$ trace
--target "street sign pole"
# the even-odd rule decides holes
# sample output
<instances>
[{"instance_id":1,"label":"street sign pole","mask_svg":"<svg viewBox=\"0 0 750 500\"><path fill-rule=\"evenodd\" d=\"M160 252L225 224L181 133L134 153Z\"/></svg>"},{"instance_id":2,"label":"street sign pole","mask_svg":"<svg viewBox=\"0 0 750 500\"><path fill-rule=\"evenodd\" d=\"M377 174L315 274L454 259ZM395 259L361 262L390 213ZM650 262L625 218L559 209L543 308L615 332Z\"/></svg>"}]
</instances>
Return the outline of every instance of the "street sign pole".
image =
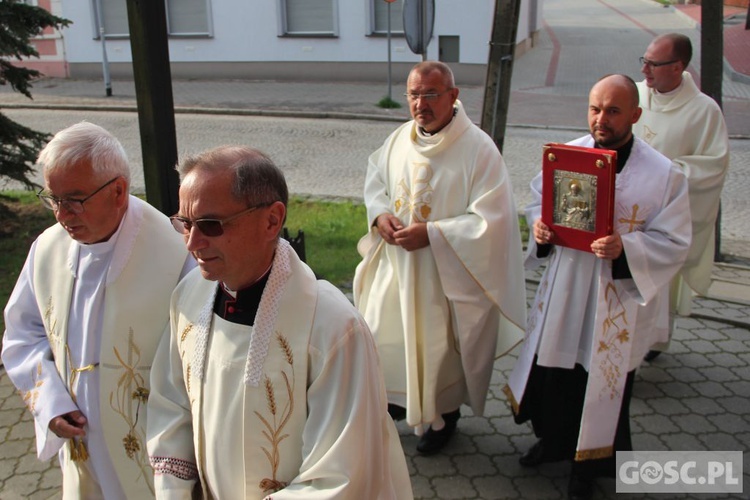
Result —
<instances>
[{"instance_id":1,"label":"street sign pole","mask_svg":"<svg viewBox=\"0 0 750 500\"><path fill-rule=\"evenodd\" d=\"M99 29L102 52L102 57L103 75L105 86L105 94L108 98L112 96L112 91L110 74L106 48L105 26L103 21L102 4L101 0L96 0L97 22L99 25Z\"/></svg>"},{"instance_id":2,"label":"street sign pole","mask_svg":"<svg viewBox=\"0 0 750 500\"><path fill-rule=\"evenodd\" d=\"M431 36L432 28L427 25L428 20L427 19L428 15L427 11L428 7L426 0L422 0L421 5L421 27L422 25L421 33L423 38L422 43L423 50L422 55L422 61L427 61L427 47L429 43L429 36Z\"/></svg>"},{"instance_id":3,"label":"street sign pole","mask_svg":"<svg viewBox=\"0 0 750 500\"><path fill-rule=\"evenodd\" d=\"M408 46L413 53L421 55L423 61L427 61L427 48L431 39L434 26L435 0L404 0L403 21L404 19L404 32Z\"/></svg>"},{"instance_id":4,"label":"street sign pole","mask_svg":"<svg viewBox=\"0 0 750 500\"><path fill-rule=\"evenodd\" d=\"M387 44L388 58L387 56L388 64L388 91L387 95L389 103L392 101L392 76L391 53L391 3L396 0L385 0L387 4Z\"/></svg>"}]
</instances>

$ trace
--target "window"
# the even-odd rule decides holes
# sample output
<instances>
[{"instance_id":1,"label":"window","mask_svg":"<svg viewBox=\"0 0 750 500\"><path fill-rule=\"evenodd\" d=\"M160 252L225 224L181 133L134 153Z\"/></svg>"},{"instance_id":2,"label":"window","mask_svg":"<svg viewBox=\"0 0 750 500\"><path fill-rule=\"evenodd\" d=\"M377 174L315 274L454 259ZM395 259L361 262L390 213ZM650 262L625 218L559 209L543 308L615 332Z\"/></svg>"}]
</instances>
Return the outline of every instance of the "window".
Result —
<instances>
[{"instance_id":1,"label":"window","mask_svg":"<svg viewBox=\"0 0 750 500\"><path fill-rule=\"evenodd\" d=\"M207 0L167 0L167 15L168 33L171 35L205 35L209 34L209 21L208 17L209 11Z\"/></svg>"},{"instance_id":2,"label":"window","mask_svg":"<svg viewBox=\"0 0 750 500\"><path fill-rule=\"evenodd\" d=\"M165 0L168 31L169 35L185 36L190 35L210 35L209 0ZM110 37L125 37L129 35L127 4L124 0L93 0L93 5L95 37L99 36L99 18L97 8L101 5L101 20L105 28L105 36Z\"/></svg>"},{"instance_id":3,"label":"window","mask_svg":"<svg viewBox=\"0 0 750 500\"><path fill-rule=\"evenodd\" d=\"M392 34L403 34L403 6L404 0L397 0L389 4L384 0L369 0L371 5L371 17L372 21L371 32L378 34L386 34L388 27L388 7L390 4L390 26Z\"/></svg>"},{"instance_id":4,"label":"window","mask_svg":"<svg viewBox=\"0 0 750 500\"><path fill-rule=\"evenodd\" d=\"M280 29L281 35L329 36L338 36L337 11L337 0L279 0L281 28Z\"/></svg>"},{"instance_id":5,"label":"window","mask_svg":"<svg viewBox=\"0 0 750 500\"><path fill-rule=\"evenodd\" d=\"M95 17L95 38L99 37L101 32L99 22L103 23L104 27L104 32L106 37L120 37L129 35L127 8L126 2L115 0L94 0L94 6L93 10ZM101 6L101 15L96 11Z\"/></svg>"}]
</instances>

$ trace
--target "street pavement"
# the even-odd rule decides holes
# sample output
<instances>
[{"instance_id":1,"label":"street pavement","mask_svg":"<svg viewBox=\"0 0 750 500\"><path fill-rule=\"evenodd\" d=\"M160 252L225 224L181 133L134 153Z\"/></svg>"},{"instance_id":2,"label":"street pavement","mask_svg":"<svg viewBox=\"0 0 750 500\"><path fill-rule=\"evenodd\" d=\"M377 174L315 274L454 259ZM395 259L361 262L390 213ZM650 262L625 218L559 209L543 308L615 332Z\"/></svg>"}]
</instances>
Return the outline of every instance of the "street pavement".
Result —
<instances>
[{"instance_id":1,"label":"street pavement","mask_svg":"<svg viewBox=\"0 0 750 500\"><path fill-rule=\"evenodd\" d=\"M678 319L670 351L641 367L637 375L630 414L635 449L641 450L747 450L750 443L750 243L747 194L750 184L750 86L728 70L724 82L724 108L732 140L732 162L722 202L731 237L721 239L727 260L714 266L714 282L707 297L697 298L690 317ZM384 84L226 81L173 81L181 155L204 140L219 144L236 139L252 145L263 136L264 148L274 159L281 155L294 192L333 197L357 197L361 189L361 169L366 157L408 113L402 96L403 82L394 83L393 97L405 107L386 111L373 105L388 91ZM566 140L584 133L588 89L600 75L617 71L639 78L637 59L655 34L676 31L690 35L696 48L700 47L696 20L679 9L647 0L544 0L545 23L537 46L515 61L505 152L520 207L527 180L538 164L532 144ZM466 407L456 436L441 455L423 458L414 451L417 439L402 422L398 425L417 499L565 498L569 464L559 463L528 469L519 466L517 459L535 440L529 426L514 424L502 389L517 356L515 351L496 363L485 417L474 417ZM56 122L62 113L72 123L85 118L129 134L133 144L125 146L135 166L140 160L133 81L113 81L114 97L104 97L103 82L48 79L34 85L32 103L0 87L0 106L6 114L25 123ZM0 500L60 498L60 471L54 462L36 461L33 423L21 400L0 367ZM483 88L461 86L461 97L472 120L480 121ZM644 495L615 495L614 480L597 480L595 498L644 498ZM750 455L743 456L743 494L731 496L711 495L694 498L747 498L750 493ZM540 275L528 272L526 297L530 303ZM326 150L340 150L339 141L349 145L348 151L337 153L335 169ZM687 498L692 496L656 495L652 498ZM698 53L692 71L700 72Z\"/></svg>"}]
</instances>

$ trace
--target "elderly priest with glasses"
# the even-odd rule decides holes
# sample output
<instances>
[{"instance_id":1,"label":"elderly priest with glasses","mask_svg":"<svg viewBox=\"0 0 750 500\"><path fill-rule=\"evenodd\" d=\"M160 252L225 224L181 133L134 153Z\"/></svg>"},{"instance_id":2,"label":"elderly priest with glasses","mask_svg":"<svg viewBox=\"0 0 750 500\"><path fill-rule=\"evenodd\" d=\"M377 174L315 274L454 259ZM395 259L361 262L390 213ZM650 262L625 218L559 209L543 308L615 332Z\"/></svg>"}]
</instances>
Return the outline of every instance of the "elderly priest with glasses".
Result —
<instances>
[{"instance_id":1,"label":"elderly priest with glasses","mask_svg":"<svg viewBox=\"0 0 750 500\"><path fill-rule=\"evenodd\" d=\"M146 402L149 396L149 370L158 342L168 327L170 295L181 277L196 265L165 215L129 193L130 169L124 149L115 137L97 125L82 122L58 132L37 158L43 169L45 187L38 195L44 206L53 211L58 223L44 231L31 246L30 252L5 309L5 325L2 358L8 374L34 417L38 458L46 461L58 453L63 475L63 498L143 499L154 495L153 476L146 454Z\"/></svg>"},{"instance_id":2,"label":"elderly priest with glasses","mask_svg":"<svg viewBox=\"0 0 750 500\"><path fill-rule=\"evenodd\" d=\"M365 322L344 295L329 283L318 279L280 235L286 215L288 192L283 174L264 153L247 147L224 146L181 161L180 213L171 220L200 266L180 283L174 293L171 308L171 335L165 338L156 355L149 409L148 450L156 475L157 498L190 498L193 493L205 498L342 499L389 499L412 498L408 472L395 427L387 413L385 389L375 345Z\"/></svg>"}]
</instances>

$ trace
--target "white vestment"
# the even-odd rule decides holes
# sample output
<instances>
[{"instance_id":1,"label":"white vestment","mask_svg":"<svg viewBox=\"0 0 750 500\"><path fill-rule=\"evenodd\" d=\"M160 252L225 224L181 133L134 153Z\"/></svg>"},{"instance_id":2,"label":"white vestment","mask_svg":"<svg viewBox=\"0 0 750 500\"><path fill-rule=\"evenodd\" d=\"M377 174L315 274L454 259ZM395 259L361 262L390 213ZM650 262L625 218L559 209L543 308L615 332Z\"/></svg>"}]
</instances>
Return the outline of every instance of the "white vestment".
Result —
<instances>
[{"instance_id":1,"label":"white vestment","mask_svg":"<svg viewBox=\"0 0 750 500\"><path fill-rule=\"evenodd\" d=\"M6 329L2 357L8 373L34 416L38 457L46 461L58 452L63 472L63 498L140 498L153 495L152 475L145 452L146 405L150 364L159 341L168 324L169 297L181 276L195 264L165 215L131 195L127 212L116 232L107 242L83 245L71 239L59 224L48 229L35 241L5 311ZM85 445L90 459L73 462L68 441L57 437L48 428L51 418L79 409L87 419Z\"/></svg>"},{"instance_id":2,"label":"white vestment","mask_svg":"<svg viewBox=\"0 0 750 500\"><path fill-rule=\"evenodd\" d=\"M684 72L681 85L671 93L661 94L648 87L644 81L638 83L642 113L632 132L677 164L684 172L688 180L692 226L692 241L689 253L680 275L692 289L701 294L705 294L710 286L714 255L715 225L718 213L721 192L729 165L729 145L727 129L721 110L715 101L699 91L689 72Z\"/></svg>"},{"instance_id":3,"label":"white vestment","mask_svg":"<svg viewBox=\"0 0 750 500\"><path fill-rule=\"evenodd\" d=\"M308 266L302 263L286 241L280 240L253 327L231 323L212 313L218 284L204 279L197 270L180 283L173 296L171 336L160 345L152 375L152 394L149 400L149 454L156 473L157 498L190 498L194 488L202 492L203 498L344 499L412 499L409 475L396 429L387 413L385 391L376 348L364 321L340 291L325 281L318 281Z\"/></svg>"},{"instance_id":4,"label":"white vestment","mask_svg":"<svg viewBox=\"0 0 750 500\"><path fill-rule=\"evenodd\" d=\"M669 160L636 137L626 165L616 177L614 228L621 235L624 252L632 278L613 280L611 261L599 259L592 253L554 245L549 255L539 259L535 240L530 237L526 266L533 269L546 260L547 267L541 279L534 306L530 312L527 335L506 390L516 411L522 399L534 353L540 366L572 369L578 363L589 373L589 384L602 383L593 396L588 386L581 428L583 440L579 439L579 457L598 458L610 454L626 373L636 368L651 345L667 337L669 282L679 270L686 257L690 242L690 218L686 178ZM542 173L532 180L531 187L534 200L525 210L529 228L541 215L542 193ZM608 411L609 418L587 420L587 410L599 407ZM569 143L576 146L594 147L591 135ZM610 425L595 443L587 439L599 426Z\"/></svg>"},{"instance_id":5,"label":"white vestment","mask_svg":"<svg viewBox=\"0 0 750 500\"><path fill-rule=\"evenodd\" d=\"M407 408L407 422L418 430L468 402L476 415L482 415L495 357L509 351L521 340L525 323L525 288L519 227L511 183L504 161L491 138L469 120L459 100L453 120L439 132L431 136L421 133L413 120L401 126L370 156L364 195L371 230L357 245L363 260L357 268L354 281L354 299L374 335L383 362L389 401ZM399 218L404 227L417 222L426 223L430 246L411 252L384 242L373 224L378 216L387 212Z\"/></svg>"}]
</instances>

